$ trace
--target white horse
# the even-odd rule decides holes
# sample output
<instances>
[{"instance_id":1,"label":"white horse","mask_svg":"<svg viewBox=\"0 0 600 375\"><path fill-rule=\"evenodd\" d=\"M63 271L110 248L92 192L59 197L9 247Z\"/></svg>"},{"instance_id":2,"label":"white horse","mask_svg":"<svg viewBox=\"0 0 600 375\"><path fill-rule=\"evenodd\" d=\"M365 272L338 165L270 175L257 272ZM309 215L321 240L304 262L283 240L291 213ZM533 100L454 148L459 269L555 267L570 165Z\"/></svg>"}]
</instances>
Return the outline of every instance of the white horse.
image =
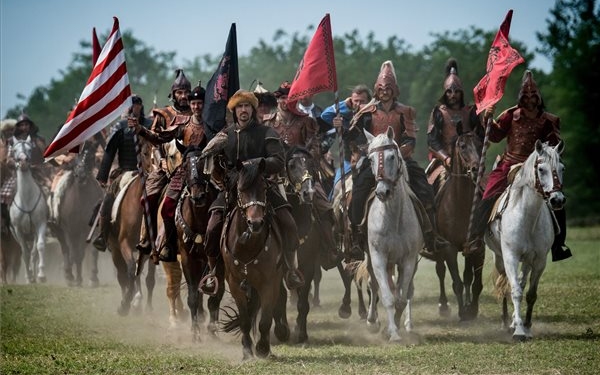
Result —
<instances>
[{"instance_id":1,"label":"white horse","mask_svg":"<svg viewBox=\"0 0 600 375\"><path fill-rule=\"evenodd\" d=\"M45 269L45 239L48 216L49 211L44 194L40 186L34 181L30 168L30 163L33 145L29 135L26 140L19 140L13 137L13 145L11 149L11 155L14 159L17 167L17 189L15 197L9 209L12 233L21 247L22 255L27 271L27 279L29 283L36 283L36 276L38 282L46 282Z\"/></svg>"},{"instance_id":2,"label":"white horse","mask_svg":"<svg viewBox=\"0 0 600 375\"><path fill-rule=\"evenodd\" d=\"M375 137L366 131L365 133L369 142L368 155L373 173L376 179L375 199L371 203L367 219L369 254L372 270L381 292L382 303L387 312L389 341L399 341L398 324L405 309L407 310L404 325L407 332L412 331L411 308L410 302L414 291L413 278L417 268L418 253L423 246L423 237L416 211L410 195L411 191L408 182L408 174L398 146L394 140L393 128L389 127L387 133ZM372 323L376 318L376 285L372 284L373 292L367 321ZM393 281L394 265L398 272L395 285Z\"/></svg>"},{"instance_id":3,"label":"white horse","mask_svg":"<svg viewBox=\"0 0 600 375\"><path fill-rule=\"evenodd\" d=\"M507 297L510 290L514 311L510 328L514 330L513 339L522 341L533 337L530 331L533 307L536 301L538 284L546 265L547 254L553 242L555 234L552 210L561 209L567 200L562 192L562 176L564 167L560 160L562 143L554 147L543 144L538 140L535 145L535 149L516 174L513 182L507 189L507 194L500 197L499 207L503 207L500 216L496 216L490 224L485 236L485 241L495 254L495 265L500 274L499 278L496 282L496 289L503 289L500 293L503 297L503 321L505 328L508 328ZM530 285L526 295L527 309L524 323L521 317L520 309L523 292L529 278ZM519 265L521 265L521 272L519 276Z\"/></svg>"}]
</instances>

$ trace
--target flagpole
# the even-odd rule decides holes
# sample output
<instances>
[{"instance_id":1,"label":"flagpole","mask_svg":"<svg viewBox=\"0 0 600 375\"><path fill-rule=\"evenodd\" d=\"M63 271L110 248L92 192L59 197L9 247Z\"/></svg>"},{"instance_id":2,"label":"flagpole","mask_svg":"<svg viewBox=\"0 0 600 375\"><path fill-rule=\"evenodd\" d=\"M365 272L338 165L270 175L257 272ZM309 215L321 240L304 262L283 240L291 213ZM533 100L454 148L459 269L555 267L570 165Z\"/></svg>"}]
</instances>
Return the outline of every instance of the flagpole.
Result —
<instances>
[{"instance_id":1,"label":"flagpole","mask_svg":"<svg viewBox=\"0 0 600 375\"><path fill-rule=\"evenodd\" d=\"M483 143L482 150L479 162L478 172L475 187L475 191L470 212L469 222L465 245L469 243L472 230L473 226L473 221L475 214L480 198L483 193L480 189L480 185L485 171L485 164L487 151L490 145L489 136L490 131L492 123L492 115L486 121L485 133ZM468 255L468 250L466 254L463 249L463 255L467 255Z\"/></svg>"},{"instance_id":2,"label":"flagpole","mask_svg":"<svg viewBox=\"0 0 600 375\"><path fill-rule=\"evenodd\" d=\"M344 148L343 141L343 123L342 126L337 129L338 145L340 172L341 191L342 197L341 201L342 207L341 213L342 231L342 245L344 242L347 238L346 215L347 208L343 206L343 202L345 202L346 193L345 170ZM334 93L334 98L336 118L340 115L339 101L339 92L336 90Z\"/></svg>"}]
</instances>

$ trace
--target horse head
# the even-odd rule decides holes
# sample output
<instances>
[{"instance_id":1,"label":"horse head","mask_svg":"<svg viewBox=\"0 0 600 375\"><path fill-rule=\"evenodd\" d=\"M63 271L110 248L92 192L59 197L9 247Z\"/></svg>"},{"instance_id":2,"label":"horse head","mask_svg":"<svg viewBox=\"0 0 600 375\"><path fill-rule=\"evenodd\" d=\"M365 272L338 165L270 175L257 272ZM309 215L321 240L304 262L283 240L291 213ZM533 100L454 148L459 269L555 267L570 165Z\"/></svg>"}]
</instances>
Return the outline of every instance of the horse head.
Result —
<instances>
[{"instance_id":1,"label":"horse head","mask_svg":"<svg viewBox=\"0 0 600 375\"><path fill-rule=\"evenodd\" d=\"M10 150L10 155L15 161L17 168L22 170L26 170L29 166L31 160L33 148L33 144L30 135L25 139L18 139L13 136L12 139L12 146Z\"/></svg>"},{"instance_id":2,"label":"horse head","mask_svg":"<svg viewBox=\"0 0 600 375\"><path fill-rule=\"evenodd\" d=\"M238 207L246 221L249 230L254 233L260 232L265 223L266 213L266 195L267 189L266 180L263 174L266 166L265 159L261 159L244 162L238 161L236 166L238 171L237 184L237 203Z\"/></svg>"},{"instance_id":3,"label":"horse head","mask_svg":"<svg viewBox=\"0 0 600 375\"><path fill-rule=\"evenodd\" d=\"M535 146L535 152L532 154L535 159L533 165L535 177L534 185L536 190L548 203L553 210L561 210L566 202L566 198L562 191L562 186L564 166L561 161L560 156L564 147L562 141L553 147L537 139Z\"/></svg>"},{"instance_id":4,"label":"horse head","mask_svg":"<svg viewBox=\"0 0 600 375\"><path fill-rule=\"evenodd\" d=\"M291 188L291 192L299 197L300 203L305 204L311 204L312 202L315 191L314 186L314 160L311 154L306 148L296 146L291 148L286 154L286 166L287 182Z\"/></svg>"},{"instance_id":5,"label":"horse head","mask_svg":"<svg viewBox=\"0 0 600 375\"><path fill-rule=\"evenodd\" d=\"M458 129L463 129L457 125L458 136L455 141L452 158L451 170L454 175L465 175L471 179L475 183L477 178L482 148L482 143L480 139L473 131L463 132Z\"/></svg>"},{"instance_id":6,"label":"horse head","mask_svg":"<svg viewBox=\"0 0 600 375\"><path fill-rule=\"evenodd\" d=\"M86 141L83 145L83 150L77 157L75 166L73 170L73 173L76 178L78 182L83 183L87 182L89 177L92 175L95 166L96 160L95 150L98 144L94 142L88 142Z\"/></svg>"},{"instance_id":7,"label":"horse head","mask_svg":"<svg viewBox=\"0 0 600 375\"><path fill-rule=\"evenodd\" d=\"M394 132L392 127L388 127L387 132L374 136L364 129L368 142L368 154L373 174L376 180L376 187L375 191L377 198L383 201L387 200L391 195L400 177L406 176L404 163L398 146L394 139Z\"/></svg>"},{"instance_id":8,"label":"horse head","mask_svg":"<svg viewBox=\"0 0 600 375\"><path fill-rule=\"evenodd\" d=\"M186 179L186 188L189 194L189 197L195 206L202 207L210 203L209 200L209 194L210 182L203 173L202 160L200 156L202 152L202 147L191 146L186 148L181 143L177 141L176 145L183 157L183 161L182 168L184 168Z\"/></svg>"}]
</instances>

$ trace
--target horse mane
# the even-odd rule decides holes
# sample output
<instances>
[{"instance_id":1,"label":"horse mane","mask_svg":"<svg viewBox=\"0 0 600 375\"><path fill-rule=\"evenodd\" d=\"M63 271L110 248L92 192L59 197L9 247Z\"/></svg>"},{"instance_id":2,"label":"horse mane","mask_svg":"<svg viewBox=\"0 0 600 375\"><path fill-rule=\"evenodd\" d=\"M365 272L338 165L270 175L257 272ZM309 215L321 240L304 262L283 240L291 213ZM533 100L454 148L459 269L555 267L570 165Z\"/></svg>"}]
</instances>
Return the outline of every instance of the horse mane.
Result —
<instances>
[{"instance_id":1,"label":"horse mane","mask_svg":"<svg viewBox=\"0 0 600 375\"><path fill-rule=\"evenodd\" d=\"M521 188L528 185L533 185L535 180L535 164L538 158L540 158L552 165L556 165L561 162L559 153L554 151L552 147L545 141L542 145L542 152L539 154L536 148L528 157L523 164L520 171L520 178L516 178L513 184L515 188Z\"/></svg>"},{"instance_id":2,"label":"horse mane","mask_svg":"<svg viewBox=\"0 0 600 375\"><path fill-rule=\"evenodd\" d=\"M285 156L285 160L286 164L295 154L303 154L312 159L312 156L308 148L300 145L294 145L296 146L291 146L286 152Z\"/></svg>"},{"instance_id":3,"label":"horse mane","mask_svg":"<svg viewBox=\"0 0 600 375\"><path fill-rule=\"evenodd\" d=\"M244 163L244 172L238 173L238 189L244 191L250 188L250 186L254 184L261 173L259 169L259 163Z\"/></svg>"}]
</instances>

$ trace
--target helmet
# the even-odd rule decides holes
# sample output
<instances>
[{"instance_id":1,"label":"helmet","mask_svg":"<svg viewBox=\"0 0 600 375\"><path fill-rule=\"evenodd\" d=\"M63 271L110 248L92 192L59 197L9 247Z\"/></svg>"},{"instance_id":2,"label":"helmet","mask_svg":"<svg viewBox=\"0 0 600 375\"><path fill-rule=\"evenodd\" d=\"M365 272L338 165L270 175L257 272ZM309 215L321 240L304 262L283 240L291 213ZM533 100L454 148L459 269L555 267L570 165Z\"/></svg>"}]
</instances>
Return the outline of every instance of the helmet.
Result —
<instances>
[{"instance_id":1,"label":"helmet","mask_svg":"<svg viewBox=\"0 0 600 375\"><path fill-rule=\"evenodd\" d=\"M170 99L172 97L175 91L180 90L191 90L191 85L190 81L186 78L184 73L182 69L178 69L174 72L176 72L176 77L171 87L171 93L169 96Z\"/></svg>"},{"instance_id":2,"label":"helmet","mask_svg":"<svg viewBox=\"0 0 600 375\"><path fill-rule=\"evenodd\" d=\"M262 84L263 83L259 81L253 92L259 101L259 105L265 105L271 107L277 107L277 102L274 93L269 92Z\"/></svg>"},{"instance_id":3,"label":"helmet","mask_svg":"<svg viewBox=\"0 0 600 375\"><path fill-rule=\"evenodd\" d=\"M445 92L451 89L456 91L460 91L463 95L461 99L461 106L464 106L464 91L462 83L458 75L458 68L456 59L450 58L447 62L445 67L446 73L446 77L443 84L444 93L439 101L442 103L445 103Z\"/></svg>"},{"instance_id":4,"label":"helmet","mask_svg":"<svg viewBox=\"0 0 600 375\"><path fill-rule=\"evenodd\" d=\"M190 101L195 100L200 100L204 101L205 99L206 90L201 86L201 82L199 80L198 85L191 92L188 96L188 100Z\"/></svg>"},{"instance_id":5,"label":"helmet","mask_svg":"<svg viewBox=\"0 0 600 375\"><path fill-rule=\"evenodd\" d=\"M284 95L286 96L288 95L290 91L291 85L289 81L283 81L277 90L274 91L273 94L276 98L278 98Z\"/></svg>"},{"instance_id":6,"label":"helmet","mask_svg":"<svg viewBox=\"0 0 600 375\"><path fill-rule=\"evenodd\" d=\"M530 70L526 70L523 76L521 88L518 95L518 100L520 104L521 101L524 95L533 95L537 96L539 104L542 105L542 98L536 83L533 78L532 72Z\"/></svg>"},{"instance_id":7,"label":"helmet","mask_svg":"<svg viewBox=\"0 0 600 375\"><path fill-rule=\"evenodd\" d=\"M392 62L389 60L384 62L381 66L379 74L375 83L374 88L375 94L379 88L383 88L388 87L392 89L393 94L393 98L397 98L399 94L399 88L397 84L395 69Z\"/></svg>"},{"instance_id":8,"label":"helmet","mask_svg":"<svg viewBox=\"0 0 600 375\"><path fill-rule=\"evenodd\" d=\"M141 97L135 94L133 94L132 97L132 104L136 104L143 105L143 101Z\"/></svg>"}]
</instances>

